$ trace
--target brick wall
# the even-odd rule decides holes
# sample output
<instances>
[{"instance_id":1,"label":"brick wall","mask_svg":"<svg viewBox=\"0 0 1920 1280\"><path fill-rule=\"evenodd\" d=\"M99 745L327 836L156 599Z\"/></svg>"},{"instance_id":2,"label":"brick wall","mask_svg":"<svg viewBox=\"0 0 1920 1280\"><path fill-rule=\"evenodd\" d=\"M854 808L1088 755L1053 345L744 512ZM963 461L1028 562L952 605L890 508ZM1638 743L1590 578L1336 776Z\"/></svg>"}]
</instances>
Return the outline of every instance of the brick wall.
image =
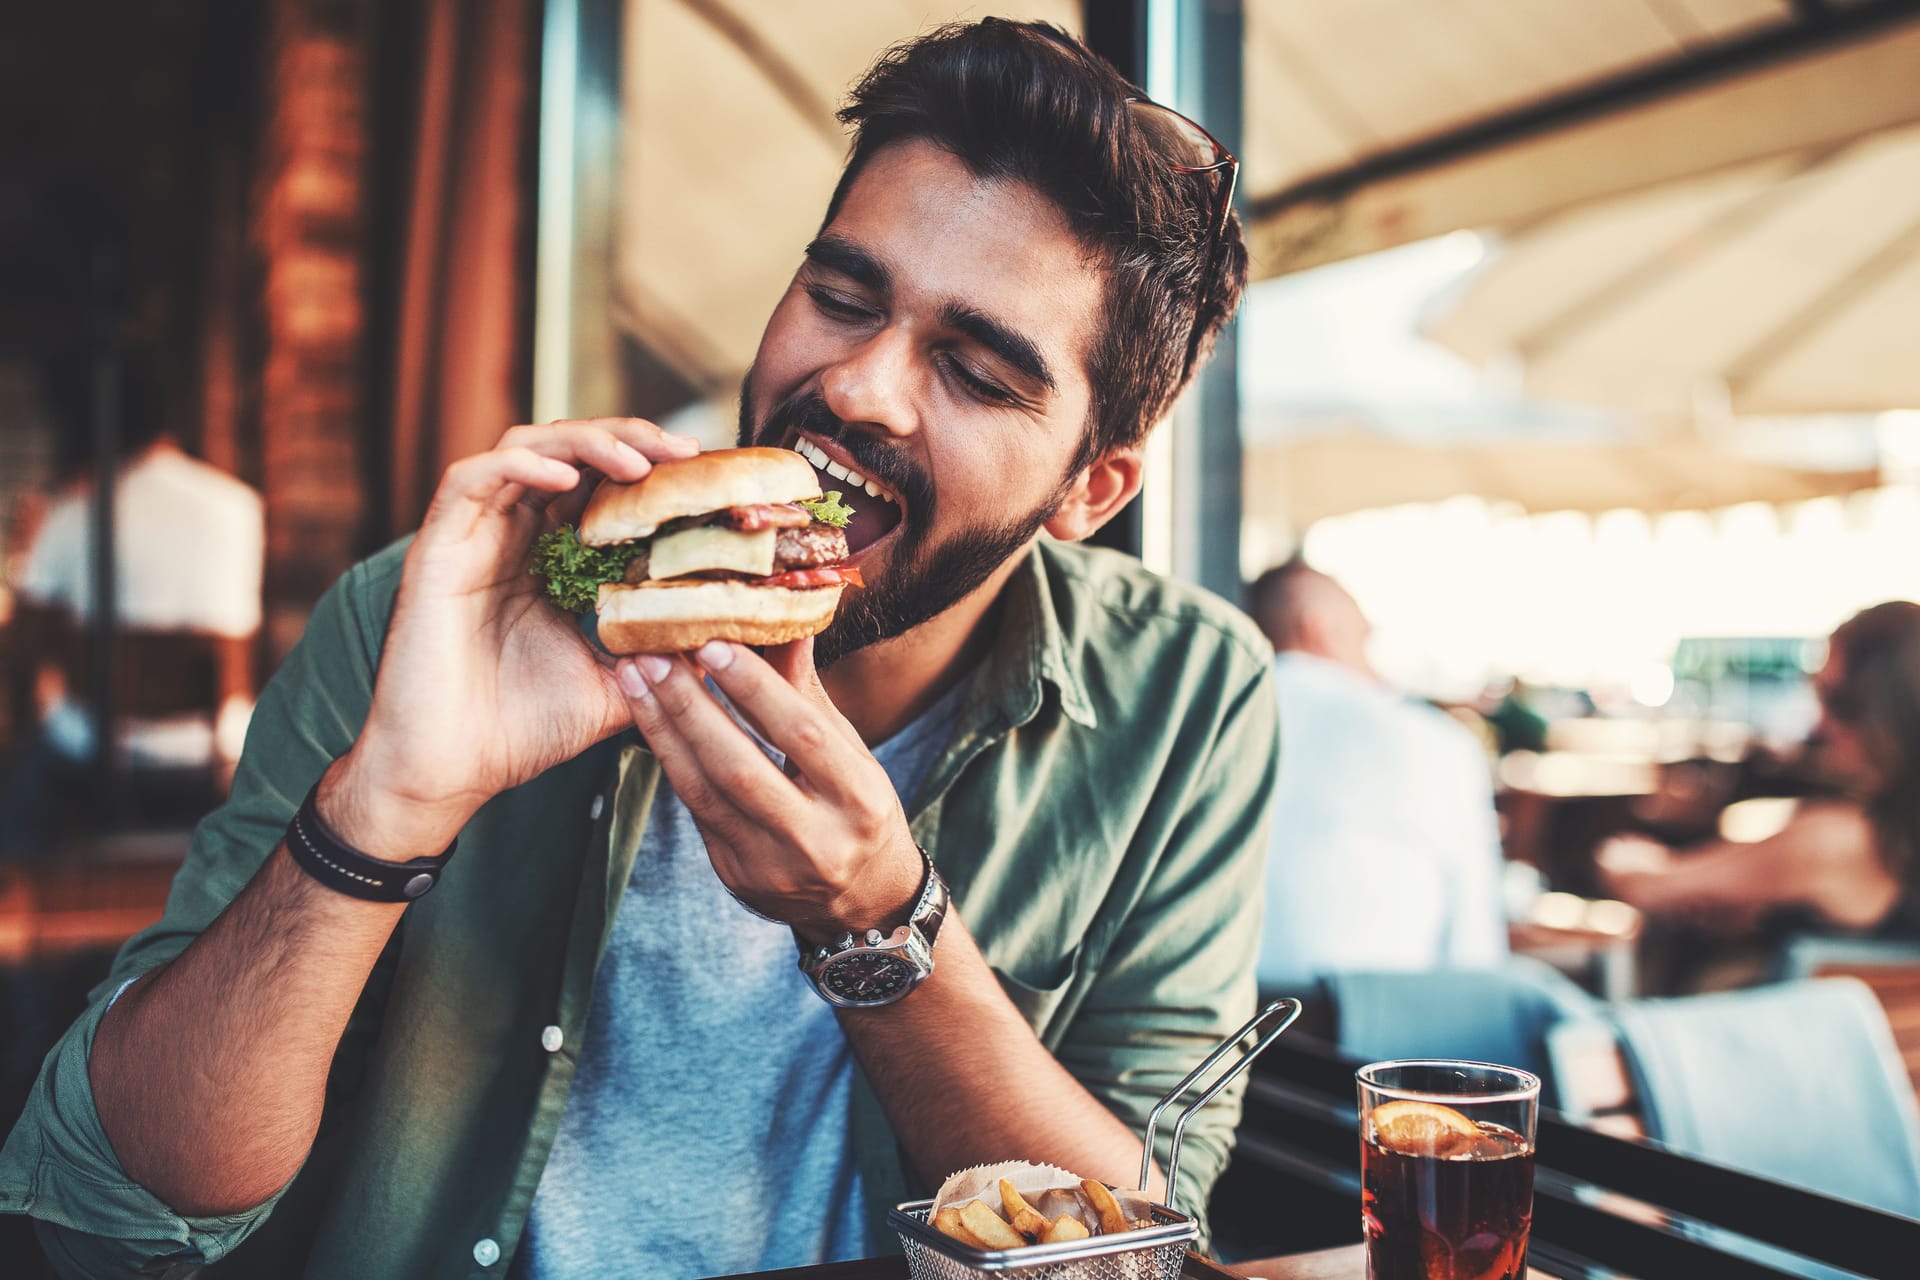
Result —
<instances>
[{"instance_id":1,"label":"brick wall","mask_svg":"<svg viewBox=\"0 0 1920 1280\"><path fill-rule=\"evenodd\" d=\"M365 160L368 144L369 55L372 0L274 0L266 50L268 107L254 197L253 234L262 263L262 308L260 410L260 477L268 514L265 637L269 662L276 664L298 638L313 602L355 558L367 512L360 426L369 410L364 374Z\"/></svg>"}]
</instances>

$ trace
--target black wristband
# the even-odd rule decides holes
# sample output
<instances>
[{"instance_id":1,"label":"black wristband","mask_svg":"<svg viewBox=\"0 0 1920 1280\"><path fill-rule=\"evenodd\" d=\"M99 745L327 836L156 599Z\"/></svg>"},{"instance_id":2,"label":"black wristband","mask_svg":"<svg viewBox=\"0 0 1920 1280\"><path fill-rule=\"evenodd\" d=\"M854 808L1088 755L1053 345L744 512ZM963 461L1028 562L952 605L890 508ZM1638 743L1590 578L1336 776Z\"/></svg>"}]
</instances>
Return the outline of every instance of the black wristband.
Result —
<instances>
[{"instance_id":1,"label":"black wristband","mask_svg":"<svg viewBox=\"0 0 1920 1280\"><path fill-rule=\"evenodd\" d=\"M371 858L342 842L326 825L316 811L317 783L296 813L288 828L285 844L294 861L311 877L334 891L365 900L392 903L410 902L431 890L457 847L457 840L441 854L400 863Z\"/></svg>"}]
</instances>

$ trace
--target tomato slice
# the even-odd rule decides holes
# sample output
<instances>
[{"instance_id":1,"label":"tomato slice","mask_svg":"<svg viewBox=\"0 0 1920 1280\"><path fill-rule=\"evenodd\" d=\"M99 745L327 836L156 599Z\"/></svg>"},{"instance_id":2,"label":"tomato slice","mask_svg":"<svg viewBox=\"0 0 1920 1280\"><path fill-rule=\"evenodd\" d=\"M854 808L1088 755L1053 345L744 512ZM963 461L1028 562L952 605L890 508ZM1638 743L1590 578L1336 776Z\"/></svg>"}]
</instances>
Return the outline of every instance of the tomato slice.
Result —
<instances>
[{"instance_id":1,"label":"tomato slice","mask_svg":"<svg viewBox=\"0 0 1920 1280\"><path fill-rule=\"evenodd\" d=\"M847 583L857 586L864 586L858 570L850 566L831 566L793 570L769 576L759 580L763 585L795 589L832 586Z\"/></svg>"}]
</instances>

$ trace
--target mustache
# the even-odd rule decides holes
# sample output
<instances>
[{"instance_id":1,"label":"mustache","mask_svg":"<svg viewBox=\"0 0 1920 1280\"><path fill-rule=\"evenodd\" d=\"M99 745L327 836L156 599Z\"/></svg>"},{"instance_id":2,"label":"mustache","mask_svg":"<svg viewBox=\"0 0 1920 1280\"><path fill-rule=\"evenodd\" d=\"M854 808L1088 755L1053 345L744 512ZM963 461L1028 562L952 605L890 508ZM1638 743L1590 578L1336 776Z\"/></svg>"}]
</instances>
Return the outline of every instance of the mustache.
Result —
<instances>
[{"instance_id":1,"label":"mustache","mask_svg":"<svg viewBox=\"0 0 1920 1280\"><path fill-rule=\"evenodd\" d=\"M904 452L865 432L850 427L835 415L817 393L806 393L786 400L772 410L756 434L758 444L775 446L802 432L832 442L855 463L858 470L901 498L905 507L920 516L923 522L932 514L934 495L930 480Z\"/></svg>"}]
</instances>

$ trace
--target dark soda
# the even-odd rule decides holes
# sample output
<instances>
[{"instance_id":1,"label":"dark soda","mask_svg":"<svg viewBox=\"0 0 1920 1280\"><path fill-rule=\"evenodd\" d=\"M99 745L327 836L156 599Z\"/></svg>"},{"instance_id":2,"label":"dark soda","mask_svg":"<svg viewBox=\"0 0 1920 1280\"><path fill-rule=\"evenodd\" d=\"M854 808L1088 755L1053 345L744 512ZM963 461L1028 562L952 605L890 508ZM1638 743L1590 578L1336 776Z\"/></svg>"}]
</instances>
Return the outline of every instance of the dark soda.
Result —
<instances>
[{"instance_id":1,"label":"dark soda","mask_svg":"<svg viewBox=\"0 0 1920 1280\"><path fill-rule=\"evenodd\" d=\"M1370 1124L1362 1142L1363 1215L1370 1280L1521 1280L1525 1273L1532 1204L1534 1152L1515 1132L1487 1122L1470 1121L1477 1134L1451 1133L1438 1142L1429 1134L1389 1146L1393 1136Z\"/></svg>"}]
</instances>

